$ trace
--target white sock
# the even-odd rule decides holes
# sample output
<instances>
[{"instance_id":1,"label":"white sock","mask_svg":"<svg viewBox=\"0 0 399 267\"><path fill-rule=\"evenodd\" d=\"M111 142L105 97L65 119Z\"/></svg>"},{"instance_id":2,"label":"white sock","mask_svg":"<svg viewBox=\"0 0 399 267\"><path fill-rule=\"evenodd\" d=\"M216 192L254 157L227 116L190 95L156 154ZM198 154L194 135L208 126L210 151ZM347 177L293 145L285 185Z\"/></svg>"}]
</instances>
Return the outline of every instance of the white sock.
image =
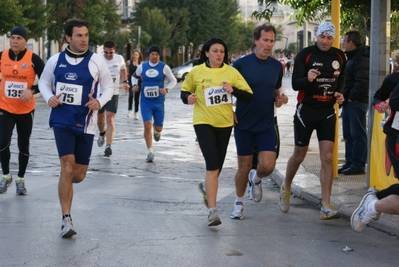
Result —
<instances>
[{"instance_id":1,"label":"white sock","mask_svg":"<svg viewBox=\"0 0 399 267\"><path fill-rule=\"evenodd\" d=\"M148 153L153 153L153 149L152 148L148 148Z\"/></svg>"},{"instance_id":2,"label":"white sock","mask_svg":"<svg viewBox=\"0 0 399 267\"><path fill-rule=\"evenodd\" d=\"M257 184L262 181L261 180L257 175L257 172L255 172L255 174L252 178L252 182L256 184Z\"/></svg>"},{"instance_id":3,"label":"white sock","mask_svg":"<svg viewBox=\"0 0 399 267\"><path fill-rule=\"evenodd\" d=\"M366 208L368 213L373 217L377 215L378 213L375 208L375 203L379 200L375 199L377 200L373 200L369 202Z\"/></svg>"},{"instance_id":4,"label":"white sock","mask_svg":"<svg viewBox=\"0 0 399 267\"><path fill-rule=\"evenodd\" d=\"M239 202L243 203L244 197L240 197L236 196L236 198L235 203Z\"/></svg>"}]
</instances>

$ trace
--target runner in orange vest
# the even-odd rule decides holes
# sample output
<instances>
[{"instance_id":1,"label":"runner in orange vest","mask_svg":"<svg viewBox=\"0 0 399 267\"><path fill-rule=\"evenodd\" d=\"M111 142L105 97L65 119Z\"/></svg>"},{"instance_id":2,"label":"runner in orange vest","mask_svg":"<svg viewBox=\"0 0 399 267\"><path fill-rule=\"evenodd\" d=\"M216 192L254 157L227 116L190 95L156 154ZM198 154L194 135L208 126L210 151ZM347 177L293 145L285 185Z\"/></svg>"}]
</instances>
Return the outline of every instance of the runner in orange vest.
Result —
<instances>
[{"instance_id":1,"label":"runner in orange vest","mask_svg":"<svg viewBox=\"0 0 399 267\"><path fill-rule=\"evenodd\" d=\"M11 155L9 146L11 142L12 134L15 124L17 129L19 153L18 157L19 167L16 180L16 195L26 195L27 191L25 187L24 177L28 163L29 157L29 141L32 130L35 105L35 101L34 94L39 92L38 86L34 84L36 76L40 76L44 68L44 63L40 57L26 48L28 37L26 29L20 26L16 26L11 30L10 41L10 48L0 52L0 72L2 77L0 87L0 158L3 175L0 181L0 194L6 193L8 187L12 185L12 176L9 168L9 164Z\"/></svg>"}]
</instances>

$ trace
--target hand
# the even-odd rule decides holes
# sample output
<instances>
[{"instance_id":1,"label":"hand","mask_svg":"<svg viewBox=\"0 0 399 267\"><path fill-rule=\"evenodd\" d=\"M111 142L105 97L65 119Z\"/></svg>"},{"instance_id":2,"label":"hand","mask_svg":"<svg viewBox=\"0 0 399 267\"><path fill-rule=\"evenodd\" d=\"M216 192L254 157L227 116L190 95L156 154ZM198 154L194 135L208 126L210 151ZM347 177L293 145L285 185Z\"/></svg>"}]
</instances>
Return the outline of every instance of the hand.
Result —
<instances>
[{"instance_id":1,"label":"hand","mask_svg":"<svg viewBox=\"0 0 399 267\"><path fill-rule=\"evenodd\" d=\"M231 94L233 91L233 89L231 85L224 81L223 82L222 89L226 91L227 93Z\"/></svg>"},{"instance_id":2,"label":"hand","mask_svg":"<svg viewBox=\"0 0 399 267\"><path fill-rule=\"evenodd\" d=\"M124 82L123 85L126 93L127 91L128 93L128 91L130 87L130 85L128 83Z\"/></svg>"},{"instance_id":3,"label":"hand","mask_svg":"<svg viewBox=\"0 0 399 267\"><path fill-rule=\"evenodd\" d=\"M58 105L62 105L62 101L59 100L60 96L61 98L62 93L59 94L55 96L53 96L49 99L48 104L51 108L54 108L58 106Z\"/></svg>"},{"instance_id":4,"label":"hand","mask_svg":"<svg viewBox=\"0 0 399 267\"><path fill-rule=\"evenodd\" d=\"M289 99L288 96L287 97L284 93L279 96L283 99L282 100L283 104L287 104Z\"/></svg>"},{"instance_id":5,"label":"hand","mask_svg":"<svg viewBox=\"0 0 399 267\"><path fill-rule=\"evenodd\" d=\"M275 107L279 108L280 107L282 106L283 102L281 96L276 96L275 99Z\"/></svg>"},{"instance_id":6,"label":"hand","mask_svg":"<svg viewBox=\"0 0 399 267\"><path fill-rule=\"evenodd\" d=\"M166 95L167 93L166 89L164 88L160 88L159 90L162 95Z\"/></svg>"},{"instance_id":7,"label":"hand","mask_svg":"<svg viewBox=\"0 0 399 267\"><path fill-rule=\"evenodd\" d=\"M85 105L85 107L87 107L91 110L98 110L102 107L101 106L98 100L94 98L93 98L92 94L90 94L88 95L89 99L89 103L88 101Z\"/></svg>"},{"instance_id":8,"label":"hand","mask_svg":"<svg viewBox=\"0 0 399 267\"><path fill-rule=\"evenodd\" d=\"M20 100L25 103L29 103L30 102L33 95L32 91L30 90L32 89L27 89L23 91L20 97Z\"/></svg>"},{"instance_id":9,"label":"hand","mask_svg":"<svg viewBox=\"0 0 399 267\"><path fill-rule=\"evenodd\" d=\"M308 80L309 82L313 82L320 73L317 69L310 69L308 72Z\"/></svg>"},{"instance_id":10,"label":"hand","mask_svg":"<svg viewBox=\"0 0 399 267\"><path fill-rule=\"evenodd\" d=\"M196 102L197 98L196 99L196 94L190 94L187 99L188 104L192 105Z\"/></svg>"},{"instance_id":11,"label":"hand","mask_svg":"<svg viewBox=\"0 0 399 267\"><path fill-rule=\"evenodd\" d=\"M132 88L133 93L134 92L138 92L138 86L136 85L135 84Z\"/></svg>"},{"instance_id":12,"label":"hand","mask_svg":"<svg viewBox=\"0 0 399 267\"><path fill-rule=\"evenodd\" d=\"M335 99L336 97L336 102L340 105L344 102L344 98L342 94L338 92L335 92L334 95Z\"/></svg>"},{"instance_id":13,"label":"hand","mask_svg":"<svg viewBox=\"0 0 399 267\"><path fill-rule=\"evenodd\" d=\"M381 102L376 105L376 109L379 113L383 113L388 110L390 109L389 103L388 103L384 101Z\"/></svg>"}]
</instances>

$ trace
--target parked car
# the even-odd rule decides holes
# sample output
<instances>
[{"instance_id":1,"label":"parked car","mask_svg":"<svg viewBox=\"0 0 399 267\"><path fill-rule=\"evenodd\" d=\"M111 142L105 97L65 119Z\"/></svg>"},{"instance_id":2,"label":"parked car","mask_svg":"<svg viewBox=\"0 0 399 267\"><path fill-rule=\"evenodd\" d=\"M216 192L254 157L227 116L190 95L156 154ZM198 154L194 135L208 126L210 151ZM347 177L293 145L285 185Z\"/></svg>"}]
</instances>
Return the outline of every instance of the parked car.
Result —
<instances>
[{"instance_id":1,"label":"parked car","mask_svg":"<svg viewBox=\"0 0 399 267\"><path fill-rule=\"evenodd\" d=\"M178 82L183 81L187 75L191 70L193 67L193 63L195 59L191 59L180 66L173 68L172 67L172 72Z\"/></svg>"}]
</instances>

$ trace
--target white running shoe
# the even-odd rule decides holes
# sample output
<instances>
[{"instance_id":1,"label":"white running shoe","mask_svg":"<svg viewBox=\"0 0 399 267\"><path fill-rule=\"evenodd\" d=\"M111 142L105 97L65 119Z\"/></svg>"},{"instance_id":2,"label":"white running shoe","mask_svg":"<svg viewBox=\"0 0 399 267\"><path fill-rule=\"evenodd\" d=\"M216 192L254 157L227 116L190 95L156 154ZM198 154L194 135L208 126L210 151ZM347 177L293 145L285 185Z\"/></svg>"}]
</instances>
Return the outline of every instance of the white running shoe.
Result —
<instances>
[{"instance_id":1,"label":"white running shoe","mask_svg":"<svg viewBox=\"0 0 399 267\"><path fill-rule=\"evenodd\" d=\"M71 217L66 217L62 220L61 233L61 237L65 238L70 237L76 234L76 231L75 231L73 226Z\"/></svg>"},{"instance_id":2,"label":"white running shoe","mask_svg":"<svg viewBox=\"0 0 399 267\"><path fill-rule=\"evenodd\" d=\"M257 184L256 185L253 181L253 178L256 174L256 170L252 168L248 175L249 186L248 195L248 199L251 199L256 202L260 202L262 198L263 193L262 189L262 185L261 181Z\"/></svg>"},{"instance_id":3,"label":"white running shoe","mask_svg":"<svg viewBox=\"0 0 399 267\"><path fill-rule=\"evenodd\" d=\"M132 117L133 113L130 109L127 114L127 117Z\"/></svg>"},{"instance_id":4,"label":"white running shoe","mask_svg":"<svg viewBox=\"0 0 399 267\"><path fill-rule=\"evenodd\" d=\"M363 196L359 205L354 211L351 216L351 228L357 232L360 232L364 230L364 229L371 220L376 217L372 215L368 212L367 207L371 201L376 200L378 200L374 192L369 190L369 191Z\"/></svg>"},{"instance_id":5,"label":"white running shoe","mask_svg":"<svg viewBox=\"0 0 399 267\"><path fill-rule=\"evenodd\" d=\"M153 152L149 152L147 156L146 161L148 163L153 163L154 161L154 153Z\"/></svg>"},{"instance_id":6,"label":"white running shoe","mask_svg":"<svg viewBox=\"0 0 399 267\"><path fill-rule=\"evenodd\" d=\"M100 147L102 147L105 143L105 133L102 137L101 134L99 134L97 141L97 145Z\"/></svg>"},{"instance_id":7,"label":"white running shoe","mask_svg":"<svg viewBox=\"0 0 399 267\"><path fill-rule=\"evenodd\" d=\"M237 219L241 220L244 219L243 213L244 207L243 203L241 202L235 202L233 209L230 215L230 218L233 219Z\"/></svg>"}]
</instances>

